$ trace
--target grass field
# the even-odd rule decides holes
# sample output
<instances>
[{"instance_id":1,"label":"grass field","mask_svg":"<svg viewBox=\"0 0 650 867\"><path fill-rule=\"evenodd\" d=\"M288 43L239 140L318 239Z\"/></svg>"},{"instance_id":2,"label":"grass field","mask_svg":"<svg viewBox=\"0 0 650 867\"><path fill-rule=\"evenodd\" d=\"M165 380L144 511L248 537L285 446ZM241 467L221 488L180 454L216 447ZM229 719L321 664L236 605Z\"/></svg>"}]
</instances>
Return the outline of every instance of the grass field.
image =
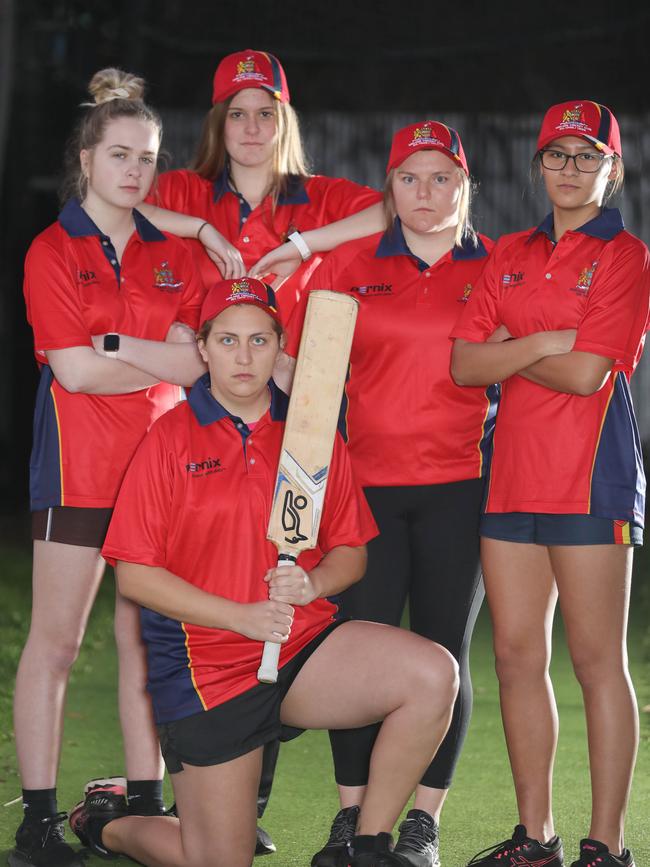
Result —
<instances>
[{"instance_id":1,"label":"grass field","mask_svg":"<svg viewBox=\"0 0 650 867\"><path fill-rule=\"evenodd\" d=\"M482 611L471 652L476 711L443 818L441 841L443 867L460 867L479 849L508 836L517 818L501 726L488 617ZM71 681L66 717L65 741L59 785L60 807L68 807L78 800L85 781L90 777L121 772L121 746L115 701L116 664L112 635L112 606L113 580L108 575L94 611L86 641ZM278 853L261 861L269 867L307 867L313 852L319 848L337 807L327 736L321 732L311 732L283 747L273 795L263 823L278 844ZM0 630L0 859L4 859L21 816L21 803L1 806L20 796L20 785L15 762L11 717L11 700L15 670L28 623L30 590L30 557L27 549L4 547L2 551ZM580 694L570 669L560 623L556 630L553 676L560 710L561 728L555 779L556 828L564 839L568 864L575 856L579 838L587 833L590 802L584 724ZM635 851L637 867L650 866L650 628L650 559L646 553L637 562L629 649L642 717L641 746L628 819L628 845ZM114 864L132 864L125 859Z\"/></svg>"}]
</instances>

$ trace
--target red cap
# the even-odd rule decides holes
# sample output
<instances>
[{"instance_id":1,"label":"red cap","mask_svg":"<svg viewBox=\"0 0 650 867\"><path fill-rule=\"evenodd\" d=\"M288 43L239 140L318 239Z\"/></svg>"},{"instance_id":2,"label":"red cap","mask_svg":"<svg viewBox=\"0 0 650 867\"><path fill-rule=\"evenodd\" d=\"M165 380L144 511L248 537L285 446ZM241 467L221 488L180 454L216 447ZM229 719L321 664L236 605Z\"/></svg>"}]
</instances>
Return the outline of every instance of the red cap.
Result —
<instances>
[{"instance_id":1,"label":"red cap","mask_svg":"<svg viewBox=\"0 0 650 867\"><path fill-rule=\"evenodd\" d=\"M454 129L436 121L427 120L422 122L410 125L396 132L393 138L387 168L387 173L400 165L411 154L417 151L427 149L440 151L457 163L468 176L469 171L459 134Z\"/></svg>"},{"instance_id":2,"label":"red cap","mask_svg":"<svg viewBox=\"0 0 650 867\"><path fill-rule=\"evenodd\" d=\"M214 284L207 294L203 302L200 315L201 327L207 321L213 319L226 309L238 304L249 304L260 308L282 326L280 314L275 294L272 288L262 281L253 278L245 277L237 279L224 280Z\"/></svg>"},{"instance_id":3,"label":"red cap","mask_svg":"<svg viewBox=\"0 0 650 867\"><path fill-rule=\"evenodd\" d=\"M285 74L280 62L269 53L248 49L227 56L221 60L214 75L212 103L223 102L237 92L246 88L260 88L266 90L276 99L282 102L290 102L290 96Z\"/></svg>"},{"instance_id":4,"label":"red cap","mask_svg":"<svg viewBox=\"0 0 650 867\"><path fill-rule=\"evenodd\" d=\"M541 150L552 141L563 136L577 136L585 139L606 155L616 154L622 156L619 126L613 114L607 107L591 101L571 101L554 105L546 112L537 142L537 151Z\"/></svg>"}]
</instances>

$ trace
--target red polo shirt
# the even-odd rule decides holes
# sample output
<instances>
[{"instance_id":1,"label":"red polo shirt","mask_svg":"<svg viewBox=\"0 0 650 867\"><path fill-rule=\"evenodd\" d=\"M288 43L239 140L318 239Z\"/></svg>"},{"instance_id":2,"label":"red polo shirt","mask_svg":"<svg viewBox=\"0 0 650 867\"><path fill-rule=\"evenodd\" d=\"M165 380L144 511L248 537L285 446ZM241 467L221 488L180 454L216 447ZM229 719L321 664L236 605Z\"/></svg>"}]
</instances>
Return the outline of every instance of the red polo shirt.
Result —
<instances>
[{"instance_id":1,"label":"red polo shirt","mask_svg":"<svg viewBox=\"0 0 650 867\"><path fill-rule=\"evenodd\" d=\"M602 214L554 243L552 214L535 229L503 237L498 243L452 337L481 342L502 322L515 338L543 330L577 328L575 349L615 360L613 371L603 388L588 397L554 391L515 375L505 382L497 421L487 507L488 512L528 511L532 512L589 514L643 523L645 483L640 446L629 390L628 381L640 357L649 320L650 258L646 245L625 230L617 209L605 209Z\"/></svg>"},{"instance_id":2,"label":"red polo shirt","mask_svg":"<svg viewBox=\"0 0 650 867\"><path fill-rule=\"evenodd\" d=\"M354 296L360 304L351 355L349 379L346 386L348 445L357 479L365 486L406 486L444 483L480 477L485 472L498 395L497 387L462 389L453 382L449 372L451 344L448 336L485 264L491 240L481 237L477 248L468 244L454 248L431 267L410 252L404 238L398 219L392 230L345 244L329 255L313 277L308 289L330 289ZM305 292L288 325L288 353L297 355L307 297Z\"/></svg>"},{"instance_id":3,"label":"red polo shirt","mask_svg":"<svg viewBox=\"0 0 650 867\"><path fill-rule=\"evenodd\" d=\"M196 329L204 287L195 269L192 256L184 242L162 233L135 211L136 230L129 240L119 265L110 237L103 235L75 200L68 202L57 221L34 239L26 257L24 289L28 319L34 331L34 350L42 372L36 402L30 485L32 510L58 505L85 507L111 507L115 500L122 476L135 449L151 422L182 399L182 388L163 383L130 394L109 396L67 392L56 380L46 361L45 351L92 345L91 336L112 331L162 342L172 322L181 321Z\"/></svg>"},{"instance_id":4,"label":"red polo shirt","mask_svg":"<svg viewBox=\"0 0 650 867\"><path fill-rule=\"evenodd\" d=\"M296 230L303 232L344 218L382 200L378 192L347 180L315 175L303 182L298 178L291 178L286 193L280 196L273 214L271 197L267 196L260 205L251 211L244 199L230 188L226 171L212 182L189 170L176 170L162 174L148 201L161 207L207 220L231 243L240 251L246 267L250 268L265 254L287 240L287 235ZM278 296L284 318L286 322L300 294L323 256L315 255L279 287ZM199 242L192 241L206 287L219 278L218 272Z\"/></svg>"},{"instance_id":5,"label":"red polo shirt","mask_svg":"<svg viewBox=\"0 0 650 867\"><path fill-rule=\"evenodd\" d=\"M127 472L102 553L109 559L162 567L203 590L243 603L268 599L268 586L262 578L277 562L277 548L264 537L270 513L288 400L271 382L271 409L257 422L252 433L242 420L232 416L211 396L207 373L192 389L189 400L159 420L145 438ZM148 648L149 684L158 723L181 718L218 705L256 685L263 644L231 631L194 626L142 609L143 636ZM297 562L309 571L328 551L339 545L361 546L377 533L365 499L354 480L343 441L337 436L319 533L319 549L304 552ZM281 649L280 666L285 664L331 621L337 607L323 598L304 606L297 606L289 641Z\"/></svg>"}]
</instances>

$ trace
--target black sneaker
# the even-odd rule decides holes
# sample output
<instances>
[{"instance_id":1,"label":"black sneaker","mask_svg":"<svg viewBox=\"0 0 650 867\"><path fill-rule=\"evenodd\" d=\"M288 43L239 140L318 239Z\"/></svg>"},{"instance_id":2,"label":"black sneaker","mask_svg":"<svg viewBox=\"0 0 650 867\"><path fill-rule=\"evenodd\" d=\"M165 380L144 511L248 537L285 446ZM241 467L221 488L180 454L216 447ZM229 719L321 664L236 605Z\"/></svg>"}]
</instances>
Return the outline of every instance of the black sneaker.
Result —
<instances>
[{"instance_id":1,"label":"black sneaker","mask_svg":"<svg viewBox=\"0 0 650 867\"><path fill-rule=\"evenodd\" d=\"M374 836L363 835L354 837L351 845L352 857L349 863L349 867L408 867L408 863L403 860L401 856L394 853L392 838L390 834L382 832Z\"/></svg>"},{"instance_id":2,"label":"black sneaker","mask_svg":"<svg viewBox=\"0 0 650 867\"><path fill-rule=\"evenodd\" d=\"M437 823L429 813L418 809L412 809L407 814L406 819L399 825L399 837L394 852L402 857L405 863L414 867L440 867L439 850L439 832Z\"/></svg>"},{"instance_id":3,"label":"black sneaker","mask_svg":"<svg viewBox=\"0 0 650 867\"><path fill-rule=\"evenodd\" d=\"M64 822L67 817L65 811L42 819L24 818L15 835L16 847L8 855L8 862L11 867L24 867L28 865L35 867L84 867L84 861L80 854L74 850L64 841Z\"/></svg>"},{"instance_id":4,"label":"black sneaker","mask_svg":"<svg viewBox=\"0 0 650 867\"><path fill-rule=\"evenodd\" d=\"M357 805L339 810L332 823L329 837L325 846L313 856L310 867L348 867L350 856L349 848L355 835L360 809Z\"/></svg>"},{"instance_id":5,"label":"black sneaker","mask_svg":"<svg viewBox=\"0 0 650 867\"><path fill-rule=\"evenodd\" d=\"M276 852L276 847L269 833L265 831L262 827L257 826L256 833L256 841L255 856L267 855Z\"/></svg>"},{"instance_id":6,"label":"black sneaker","mask_svg":"<svg viewBox=\"0 0 650 867\"><path fill-rule=\"evenodd\" d=\"M128 808L126 800L126 789L122 786L108 783L93 786L86 793L85 799L74 807L70 814L70 826L81 842L95 854L104 859L111 860L119 858L120 854L112 851L105 847L102 841L102 832L105 825L114 820L128 815Z\"/></svg>"},{"instance_id":7,"label":"black sneaker","mask_svg":"<svg viewBox=\"0 0 650 867\"><path fill-rule=\"evenodd\" d=\"M560 838L556 836L544 845L537 840L528 837L525 826L517 825L514 830L512 838L480 852L468 863L467 867L477 867L504 867L506 856L512 856L509 863L524 867L564 867L562 845Z\"/></svg>"},{"instance_id":8,"label":"black sneaker","mask_svg":"<svg viewBox=\"0 0 650 867\"><path fill-rule=\"evenodd\" d=\"M135 797L127 798L127 802L129 815L134 815L147 817L156 816L164 816L169 815L176 816L175 809L175 803L168 811L162 803L148 801L143 805L139 805ZM92 789L101 786L117 786L122 788L128 790L126 777L121 776L117 776L106 778L99 778L91 780L86 784L84 791L84 796L88 794Z\"/></svg>"},{"instance_id":9,"label":"black sneaker","mask_svg":"<svg viewBox=\"0 0 650 867\"><path fill-rule=\"evenodd\" d=\"M620 856L616 856L611 853L606 845L598 841L591 839L582 839L580 845L580 858L572 864L571 867L636 867L632 853L625 848Z\"/></svg>"}]
</instances>

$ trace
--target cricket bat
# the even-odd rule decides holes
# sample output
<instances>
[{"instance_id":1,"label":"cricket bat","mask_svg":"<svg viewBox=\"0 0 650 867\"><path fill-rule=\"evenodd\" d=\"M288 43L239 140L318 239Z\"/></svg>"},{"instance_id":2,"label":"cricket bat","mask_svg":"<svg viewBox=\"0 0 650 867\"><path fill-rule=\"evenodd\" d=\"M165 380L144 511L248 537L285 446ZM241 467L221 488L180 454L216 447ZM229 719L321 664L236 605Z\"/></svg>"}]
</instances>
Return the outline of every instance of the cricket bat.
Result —
<instances>
[{"instance_id":1,"label":"cricket bat","mask_svg":"<svg viewBox=\"0 0 650 867\"><path fill-rule=\"evenodd\" d=\"M278 548L278 565L293 565L301 552L316 547L326 488L357 313L358 302L350 296L326 290L315 290L309 294L277 473L267 537ZM264 646L262 661L257 676L261 682L273 683L277 681L281 644L267 641Z\"/></svg>"}]
</instances>

